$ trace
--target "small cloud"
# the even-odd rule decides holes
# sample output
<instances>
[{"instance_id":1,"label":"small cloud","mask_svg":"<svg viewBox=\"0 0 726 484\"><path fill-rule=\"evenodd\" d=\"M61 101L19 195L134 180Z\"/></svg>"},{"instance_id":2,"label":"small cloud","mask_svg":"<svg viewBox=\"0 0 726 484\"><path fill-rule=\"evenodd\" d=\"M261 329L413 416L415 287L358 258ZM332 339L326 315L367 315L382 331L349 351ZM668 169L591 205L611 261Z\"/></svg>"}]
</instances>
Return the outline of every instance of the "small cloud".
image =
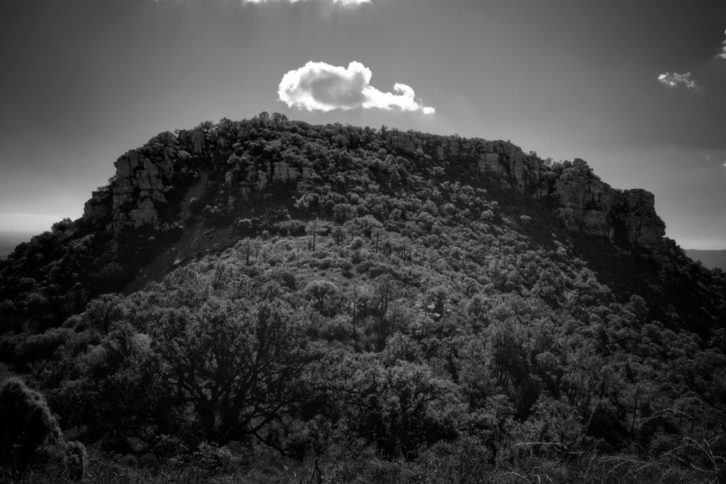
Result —
<instances>
[{"instance_id":1,"label":"small cloud","mask_svg":"<svg viewBox=\"0 0 726 484\"><path fill-rule=\"evenodd\" d=\"M350 62L347 67L335 66L322 62L309 61L303 66L284 75L278 87L279 100L287 104L287 106L310 111L320 111L327 112L335 110L370 109L396 110L408 112L420 112L430 116L436 112L433 107L425 106L416 98L414 89L407 84L399 83L394 84L392 92L383 92L370 84L372 73L370 69L357 61Z\"/></svg>"},{"instance_id":2,"label":"small cloud","mask_svg":"<svg viewBox=\"0 0 726 484\"><path fill-rule=\"evenodd\" d=\"M243 5L248 4L257 4L280 3L289 3L291 4L308 1L309 0L241 0ZM347 7L353 7L372 2L369 0L325 0L326 2Z\"/></svg>"},{"instance_id":3,"label":"small cloud","mask_svg":"<svg viewBox=\"0 0 726 484\"><path fill-rule=\"evenodd\" d=\"M689 90L694 90L699 88L697 83L691 76L691 72L681 73L674 72L672 73L664 73L659 75L657 79L662 84L671 88L676 88L682 85Z\"/></svg>"}]
</instances>

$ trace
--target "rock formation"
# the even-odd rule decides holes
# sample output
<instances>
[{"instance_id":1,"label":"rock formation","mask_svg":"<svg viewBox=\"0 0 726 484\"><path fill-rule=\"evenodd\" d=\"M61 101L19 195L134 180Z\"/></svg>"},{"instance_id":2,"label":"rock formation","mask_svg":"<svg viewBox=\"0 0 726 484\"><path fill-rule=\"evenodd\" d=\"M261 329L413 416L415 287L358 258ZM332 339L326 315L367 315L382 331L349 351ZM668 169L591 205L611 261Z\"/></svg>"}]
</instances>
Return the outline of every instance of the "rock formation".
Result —
<instances>
[{"instance_id":1,"label":"rock formation","mask_svg":"<svg viewBox=\"0 0 726 484\"><path fill-rule=\"evenodd\" d=\"M655 212L654 195L642 189L616 190L596 176L586 162L580 159L560 164L549 165L532 155L526 155L511 144L494 144L496 152L484 153L478 167L481 174L493 179L497 186L539 199L552 199L556 205L555 211L567 229L604 237L611 241L644 248L653 249L661 246L665 232L665 225Z\"/></svg>"},{"instance_id":2,"label":"rock formation","mask_svg":"<svg viewBox=\"0 0 726 484\"><path fill-rule=\"evenodd\" d=\"M178 189L179 173L196 174L195 170L185 164L192 157L187 151L180 149L175 135L167 132L157 136L142 148L129 151L115 162L116 172L107 187L103 187L93 193L84 210L84 220L96 225L103 224L117 234L127 229L132 230L144 227L158 228L162 220L161 213L168 207L168 193Z\"/></svg>"}]
</instances>

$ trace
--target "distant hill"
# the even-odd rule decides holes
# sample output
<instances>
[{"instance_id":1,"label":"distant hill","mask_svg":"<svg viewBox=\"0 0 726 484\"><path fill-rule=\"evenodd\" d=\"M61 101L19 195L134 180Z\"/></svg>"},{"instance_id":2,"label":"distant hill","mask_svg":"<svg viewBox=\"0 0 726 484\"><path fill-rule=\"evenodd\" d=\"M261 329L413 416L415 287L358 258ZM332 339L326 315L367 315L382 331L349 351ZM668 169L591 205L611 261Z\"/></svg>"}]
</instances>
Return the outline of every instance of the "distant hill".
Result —
<instances>
[{"instance_id":1,"label":"distant hill","mask_svg":"<svg viewBox=\"0 0 726 484\"><path fill-rule=\"evenodd\" d=\"M719 268L726 271L726 250L696 250L694 249L685 251L688 256L694 260L700 261L707 267L712 269Z\"/></svg>"},{"instance_id":2,"label":"distant hill","mask_svg":"<svg viewBox=\"0 0 726 484\"><path fill-rule=\"evenodd\" d=\"M19 244L25 241L29 241L33 234L28 234L24 233L7 231L0 231L0 259L7 257L15 248Z\"/></svg>"}]
</instances>

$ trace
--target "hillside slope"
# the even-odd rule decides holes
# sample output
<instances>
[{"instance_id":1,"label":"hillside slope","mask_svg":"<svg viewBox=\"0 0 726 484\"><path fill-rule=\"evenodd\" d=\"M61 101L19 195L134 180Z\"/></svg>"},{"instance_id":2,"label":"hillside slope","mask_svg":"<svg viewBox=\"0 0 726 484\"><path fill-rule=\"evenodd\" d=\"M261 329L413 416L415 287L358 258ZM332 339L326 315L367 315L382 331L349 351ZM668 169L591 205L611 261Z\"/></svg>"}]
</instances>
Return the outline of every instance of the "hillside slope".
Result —
<instances>
[{"instance_id":1,"label":"hillside slope","mask_svg":"<svg viewBox=\"0 0 726 484\"><path fill-rule=\"evenodd\" d=\"M501 483L518 475L564 481L640 482L713 480L723 476L726 451L726 275L692 262L666 237L651 194L642 190L617 190L602 182L582 160L551 164L504 142L335 125L314 126L264 114L250 121L205 123L193 129L162 134L118 159L115 176L87 202L83 218L59 223L0 262L1 360L43 392L68 433L103 450L171 465L210 466L209 473L258 472L260 449L275 449L294 466L312 462L324 482L468 482L466 475ZM232 455L235 466L218 464Z\"/></svg>"}]
</instances>

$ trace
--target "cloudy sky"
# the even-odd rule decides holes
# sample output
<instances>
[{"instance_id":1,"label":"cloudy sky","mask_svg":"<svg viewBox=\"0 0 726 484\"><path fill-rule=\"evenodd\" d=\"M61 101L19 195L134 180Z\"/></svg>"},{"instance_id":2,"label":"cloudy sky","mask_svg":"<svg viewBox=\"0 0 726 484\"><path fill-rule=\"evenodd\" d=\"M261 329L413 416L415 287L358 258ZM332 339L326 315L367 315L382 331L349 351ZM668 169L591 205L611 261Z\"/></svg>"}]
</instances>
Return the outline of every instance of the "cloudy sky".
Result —
<instances>
[{"instance_id":1,"label":"cloudy sky","mask_svg":"<svg viewBox=\"0 0 726 484\"><path fill-rule=\"evenodd\" d=\"M726 3L722 0L596 0L103 0L3 0L0 13L0 230L45 230L53 219L80 216L84 200L113 174L112 162L126 150L139 146L159 131L191 127L204 120L243 119L268 110L311 122L337 122L506 139L546 157L557 159L585 158L604 180L617 187L643 187L655 192L657 209L668 225L668 234L686 248L726 248Z\"/></svg>"}]
</instances>

